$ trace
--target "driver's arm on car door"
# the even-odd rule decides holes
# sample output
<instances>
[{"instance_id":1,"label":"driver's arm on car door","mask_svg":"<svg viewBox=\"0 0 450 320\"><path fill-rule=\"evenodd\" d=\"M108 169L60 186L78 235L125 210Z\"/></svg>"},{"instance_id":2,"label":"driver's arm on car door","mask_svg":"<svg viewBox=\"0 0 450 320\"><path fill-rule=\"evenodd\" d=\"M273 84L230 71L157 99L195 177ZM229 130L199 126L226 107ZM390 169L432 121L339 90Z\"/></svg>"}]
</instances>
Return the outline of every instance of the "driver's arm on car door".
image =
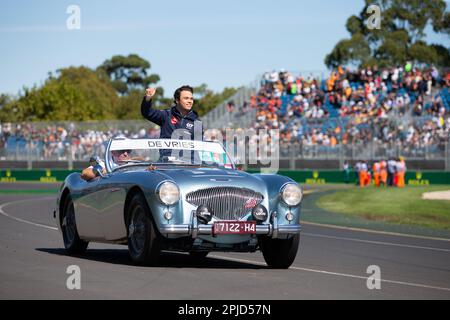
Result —
<instances>
[{"instance_id":1,"label":"driver's arm on car door","mask_svg":"<svg viewBox=\"0 0 450 320\"><path fill-rule=\"evenodd\" d=\"M81 177L84 180L88 181L93 179L98 176L97 171L93 169L95 168L92 166L90 166L82 170ZM103 168L102 169L103 174L106 174L106 170L107 169Z\"/></svg>"}]
</instances>

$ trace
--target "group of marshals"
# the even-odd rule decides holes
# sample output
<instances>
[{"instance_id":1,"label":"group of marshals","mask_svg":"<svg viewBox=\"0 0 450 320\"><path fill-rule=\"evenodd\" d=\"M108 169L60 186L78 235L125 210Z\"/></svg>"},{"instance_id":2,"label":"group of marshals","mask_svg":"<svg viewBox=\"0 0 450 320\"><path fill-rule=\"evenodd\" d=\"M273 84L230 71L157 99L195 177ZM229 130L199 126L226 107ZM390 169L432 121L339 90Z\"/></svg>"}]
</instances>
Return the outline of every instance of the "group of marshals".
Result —
<instances>
[{"instance_id":1,"label":"group of marshals","mask_svg":"<svg viewBox=\"0 0 450 320\"><path fill-rule=\"evenodd\" d=\"M367 161L359 161L356 163L354 168L357 175L357 179L356 183L361 187L364 187L370 185L373 179L373 183L376 187L385 186L394 186L402 188L405 187L405 174L407 169L403 156L396 159L392 158L387 161L383 160L373 162L372 167L369 167Z\"/></svg>"},{"instance_id":2,"label":"group of marshals","mask_svg":"<svg viewBox=\"0 0 450 320\"><path fill-rule=\"evenodd\" d=\"M189 86L185 85L175 90L174 95L174 106L164 110L160 110L152 108L152 98L156 92L156 88L147 88L141 104L141 113L144 118L160 126L160 138L165 138L169 139L173 138L177 139L181 138L195 140L202 140L203 136L203 127L197 113L192 109L194 101L193 94L193 88ZM88 181L105 172L104 162L100 159L92 159L91 165L83 170L81 176L83 179ZM125 161L127 159L135 159L129 155L132 150L119 150L114 152L113 156L113 160L118 163Z\"/></svg>"}]
</instances>

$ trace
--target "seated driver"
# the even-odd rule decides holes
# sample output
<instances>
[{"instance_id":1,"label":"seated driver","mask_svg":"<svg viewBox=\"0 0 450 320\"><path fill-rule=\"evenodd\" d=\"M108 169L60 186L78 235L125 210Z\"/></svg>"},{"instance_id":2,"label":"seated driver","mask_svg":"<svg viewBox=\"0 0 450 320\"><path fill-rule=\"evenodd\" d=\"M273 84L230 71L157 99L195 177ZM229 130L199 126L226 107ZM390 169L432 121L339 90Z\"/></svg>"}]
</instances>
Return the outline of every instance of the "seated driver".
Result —
<instances>
[{"instance_id":1,"label":"seated driver","mask_svg":"<svg viewBox=\"0 0 450 320\"><path fill-rule=\"evenodd\" d=\"M98 176L100 170L104 174L106 174L106 168L104 162L97 157L90 159L91 165L83 170L81 174L81 178L88 181ZM129 160L144 160L141 156L133 157L129 156L133 150L115 150L111 151L113 162L119 166L125 164Z\"/></svg>"}]
</instances>

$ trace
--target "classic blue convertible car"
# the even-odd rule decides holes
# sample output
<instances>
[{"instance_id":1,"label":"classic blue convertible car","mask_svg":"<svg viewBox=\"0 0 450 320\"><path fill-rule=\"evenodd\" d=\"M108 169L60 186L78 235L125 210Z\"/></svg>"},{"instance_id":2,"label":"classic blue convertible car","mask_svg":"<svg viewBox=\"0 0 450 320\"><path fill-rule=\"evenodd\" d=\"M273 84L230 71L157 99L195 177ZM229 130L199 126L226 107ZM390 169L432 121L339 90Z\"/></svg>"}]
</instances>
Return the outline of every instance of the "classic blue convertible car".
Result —
<instances>
[{"instance_id":1,"label":"classic blue convertible car","mask_svg":"<svg viewBox=\"0 0 450 320\"><path fill-rule=\"evenodd\" d=\"M203 258L211 251L234 252L254 252L260 249L268 266L274 268L288 268L293 262L298 250L300 231L299 217L303 191L294 180L284 176L278 175L251 174L238 170L221 143L184 140L154 139L113 139L108 142L105 154L104 170L98 169L98 177L88 181L81 179L80 173L73 173L68 176L61 187L54 216L62 234L65 248L71 254L79 254L85 251L90 241L106 243L127 244L131 258L137 264L152 264L157 261L161 250L181 251L188 252L194 257ZM114 157L124 149L129 156L124 158Z\"/></svg>"}]
</instances>

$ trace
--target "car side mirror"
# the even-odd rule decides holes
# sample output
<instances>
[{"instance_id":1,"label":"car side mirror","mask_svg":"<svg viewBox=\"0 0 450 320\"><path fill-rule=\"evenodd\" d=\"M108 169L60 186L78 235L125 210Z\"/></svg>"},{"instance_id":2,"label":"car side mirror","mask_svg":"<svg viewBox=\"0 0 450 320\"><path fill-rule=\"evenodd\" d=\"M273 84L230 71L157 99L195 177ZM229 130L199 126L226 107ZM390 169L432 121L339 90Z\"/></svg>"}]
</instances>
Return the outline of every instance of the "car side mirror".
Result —
<instances>
[{"instance_id":1,"label":"car side mirror","mask_svg":"<svg viewBox=\"0 0 450 320\"><path fill-rule=\"evenodd\" d=\"M96 176L99 176L103 178L104 176L103 171L103 167L100 167L102 166L98 164L93 167L93 170Z\"/></svg>"},{"instance_id":2,"label":"car side mirror","mask_svg":"<svg viewBox=\"0 0 450 320\"><path fill-rule=\"evenodd\" d=\"M104 177L103 170L104 166L104 162L97 156L92 156L89 161L90 165L93 166L93 170L96 176Z\"/></svg>"},{"instance_id":3,"label":"car side mirror","mask_svg":"<svg viewBox=\"0 0 450 320\"><path fill-rule=\"evenodd\" d=\"M89 164L92 166L94 166L98 164L102 163L102 161L98 156L94 155L95 156L90 157Z\"/></svg>"}]
</instances>

